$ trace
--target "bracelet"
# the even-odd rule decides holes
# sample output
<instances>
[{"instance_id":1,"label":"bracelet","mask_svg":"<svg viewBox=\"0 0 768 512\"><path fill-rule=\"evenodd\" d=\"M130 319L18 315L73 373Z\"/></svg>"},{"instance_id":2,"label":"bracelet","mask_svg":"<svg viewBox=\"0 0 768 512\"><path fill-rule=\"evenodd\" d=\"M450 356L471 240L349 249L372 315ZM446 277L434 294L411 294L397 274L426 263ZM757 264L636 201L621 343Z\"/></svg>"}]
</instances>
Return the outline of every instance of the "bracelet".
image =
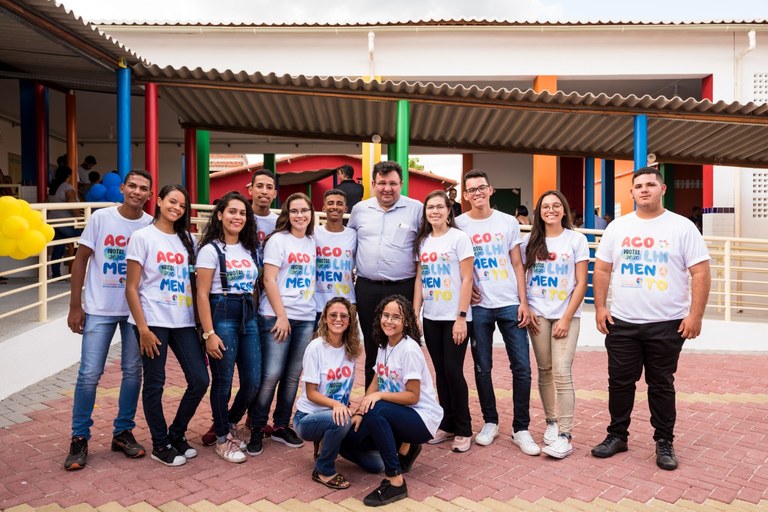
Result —
<instances>
[{"instance_id":1,"label":"bracelet","mask_svg":"<svg viewBox=\"0 0 768 512\"><path fill-rule=\"evenodd\" d=\"M351 416L353 417L358 416L362 417L363 415L362 413L356 412Z\"/></svg>"}]
</instances>

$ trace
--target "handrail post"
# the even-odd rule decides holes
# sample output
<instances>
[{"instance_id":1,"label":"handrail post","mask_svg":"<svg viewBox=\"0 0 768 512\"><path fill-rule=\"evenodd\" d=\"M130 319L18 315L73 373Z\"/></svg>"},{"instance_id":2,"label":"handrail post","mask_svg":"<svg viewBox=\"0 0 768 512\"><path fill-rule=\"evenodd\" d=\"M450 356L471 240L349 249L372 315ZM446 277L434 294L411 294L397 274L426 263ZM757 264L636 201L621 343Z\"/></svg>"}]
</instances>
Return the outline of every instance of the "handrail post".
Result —
<instances>
[{"instance_id":1,"label":"handrail post","mask_svg":"<svg viewBox=\"0 0 768 512\"><path fill-rule=\"evenodd\" d=\"M47 322L48 283L48 245L48 243L40 254L38 262L38 299L40 303L38 310L38 322ZM41 211L45 222L47 222L47 209L43 208Z\"/></svg>"},{"instance_id":2,"label":"handrail post","mask_svg":"<svg viewBox=\"0 0 768 512\"><path fill-rule=\"evenodd\" d=\"M724 252L724 280L725 296L724 300L725 310L725 321L731 321L731 303L732 299L731 282L731 246L732 242L730 239L725 241Z\"/></svg>"}]
</instances>

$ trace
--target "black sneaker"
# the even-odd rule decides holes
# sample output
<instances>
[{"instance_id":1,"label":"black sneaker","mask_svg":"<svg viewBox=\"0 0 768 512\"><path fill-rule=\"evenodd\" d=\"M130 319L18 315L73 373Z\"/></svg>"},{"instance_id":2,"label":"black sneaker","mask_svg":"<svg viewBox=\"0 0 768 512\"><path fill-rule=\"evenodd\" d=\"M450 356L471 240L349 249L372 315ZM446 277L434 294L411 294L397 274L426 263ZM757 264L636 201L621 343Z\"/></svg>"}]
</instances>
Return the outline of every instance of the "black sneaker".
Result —
<instances>
[{"instance_id":1,"label":"black sneaker","mask_svg":"<svg viewBox=\"0 0 768 512\"><path fill-rule=\"evenodd\" d=\"M656 463L659 468L666 470L675 470L678 466L678 461L676 457L672 441L669 441L665 439L659 439L656 443Z\"/></svg>"},{"instance_id":2,"label":"black sneaker","mask_svg":"<svg viewBox=\"0 0 768 512\"><path fill-rule=\"evenodd\" d=\"M293 429L287 427L277 427L272 430L271 435L272 440L282 443L291 448L301 448L304 444L303 440L300 439Z\"/></svg>"},{"instance_id":3,"label":"black sneaker","mask_svg":"<svg viewBox=\"0 0 768 512\"><path fill-rule=\"evenodd\" d=\"M73 437L71 442L69 455L67 457L64 464L64 468L67 470L78 470L84 468L86 465L86 461L88 453L88 441L83 437Z\"/></svg>"},{"instance_id":4,"label":"black sneaker","mask_svg":"<svg viewBox=\"0 0 768 512\"><path fill-rule=\"evenodd\" d=\"M604 441L596 446L591 450L591 454L595 457L602 458L608 458L621 452L626 452L628 449L627 443L614 434L608 434Z\"/></svg>"},{"instance_id":5,"label":"black sneaker","mask_svg":"<svg viewBox=\"0 0 768 512\"><path fill-rule=\"evenodd\" d=\"M406 455L398 454L399 461L401 468L402 473L406 473L410 471L416 459L422 450L422 444L417 444L411 443L408 451Z\"/></svg>"},{"instance_id":6,"label":"black sneaker","mask_svg":"<svg viewBox=\"0 0 768 512\"><path fill-rule=\"evenodd\" d=\"M137 442L131 430L125 430L114 436L112 440L111 447L111 451L122 451L128 458L142 458L145 454L145 450L143 446Z\"/></svg>"},{"instance_id":7,"label":"black sneaker","mask_svg":"<svg viewBox=\"0 0 768 512\"><path fill-rule=\"evenodd\" d=\"M169 444L164 449L154 448L150 458L168 466L175 467L183 465L186 463L186 458L177 451L173 446Z\"/></svg>"},{"instance_id":8,"label":"black sneaker","mask_svg":"<svg viewBox=\"0 0 768 512\"><path fill-rule=\"evenodd\" d=\"M369 494L364 499L364 505L373 507L386 505L398 501L407 497L407 488L405 480L401 486L393 486L388 479L384 479L379 487Z\"/></svg>"},{"instance_id":9,"label":"black sneaker","mask_svg":"<svg viewBox=\"0 0 768 512\"><path fill-rule=\"evenodd\" d=\"M263 452L263 431L258 428L252 428L250 437L249 441L246 446L246 453L251 456L257 456Z\"/></svg>"},{"instance_id":10,"label":"black sneaker","mask_svg":"<svg viewBox=\"0 0 768 512\"><path fill-rule=\"evenodd\" d=\"M187 441L185 437L178 439L171 439L170 443L177 452L187 459L193 458L197 456L197 452Z\"/></svg>"}]
</instances>

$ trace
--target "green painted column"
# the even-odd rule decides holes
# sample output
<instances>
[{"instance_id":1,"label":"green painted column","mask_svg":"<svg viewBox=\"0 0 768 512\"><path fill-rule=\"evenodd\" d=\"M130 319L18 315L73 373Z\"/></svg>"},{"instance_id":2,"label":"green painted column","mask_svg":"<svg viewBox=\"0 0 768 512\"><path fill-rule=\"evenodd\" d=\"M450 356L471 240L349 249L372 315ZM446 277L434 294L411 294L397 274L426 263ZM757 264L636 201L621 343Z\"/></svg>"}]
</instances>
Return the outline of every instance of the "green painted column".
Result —
<instances>
[{"instance_id":1,"label":"green painted column","mask_svg":"<svg viewBox=\"0 0 768 512\"><path fill-rule=\"evenodd\" d=\"M274 209L279 208L279 180L277 176L276 169L276 159L275 154L263 154L263 164L264 168L270 170L275 176L275 185L277 193L273 202L271 206Z\"/></svg>"},{"instance_id":2,"label":"green painted column","mask_svg":"<svg viewBox=\"0 0 768 512\"><path fill-rule=\"evenodd\" d=\"M409 183L409 174L408 170L409 152L409 141L410 137L409 128L410 124L409 103L407 100L398 100L397 110L396 155L396 160L402 168L403 172L403 182L402 193L408 197Z\"/></svg>"},{"instance_id":3,"label":"green painted column","mask_svg":"<svg viewBox=\"0 0 768 512\"><path fill-rule=\"evenodd\" d=\"M207 130L197 130L196 136L197 156L197 201L201 204L210 204L210 132Z\"/></svg>"},{"instance_id":4,"label":"green painted column","mask_svg":"<svg viewBox=\"0 0 768 512\"><path fill-rule=\"evenodd\" d=\"M396 161L397 157L397 144L395 143L391 143L387 145L387 160L392 161Z\"/></svg>"},{"instance_id":5,"label":"green painted column","mask_svg":"<svg viewBox=\"0 0 768 512\"><path fill-rule=\"evenodd\" d=\"M667 188L665 195L663 197L663 206L669 210L674 210L674 195L675 191L674 182L674 166L669 164L663 164L663 163L658 165L663 177L663 181Z\"/></svg>"}]
</instances>

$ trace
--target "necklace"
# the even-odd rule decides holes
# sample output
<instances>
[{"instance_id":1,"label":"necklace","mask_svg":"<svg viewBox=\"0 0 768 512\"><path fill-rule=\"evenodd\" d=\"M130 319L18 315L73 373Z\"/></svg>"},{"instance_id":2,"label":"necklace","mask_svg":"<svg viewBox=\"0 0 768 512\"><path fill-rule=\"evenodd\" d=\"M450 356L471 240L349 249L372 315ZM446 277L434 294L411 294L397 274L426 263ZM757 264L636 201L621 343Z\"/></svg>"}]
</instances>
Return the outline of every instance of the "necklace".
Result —
<instances>
[{"instance_id":1,"label":"necklace","mask_svg":"<svg viewBox=\"0 0 768 512\"><path fill-rule=\"evenodd\" d=\"M387 349L389 348L389 344L385 347L384 366L388 368L388 361L395 349L400 343L404 338L401 338L401 339L398 343L391 347L391 348L388 352Z\"/></svg>"}]
</instances>

